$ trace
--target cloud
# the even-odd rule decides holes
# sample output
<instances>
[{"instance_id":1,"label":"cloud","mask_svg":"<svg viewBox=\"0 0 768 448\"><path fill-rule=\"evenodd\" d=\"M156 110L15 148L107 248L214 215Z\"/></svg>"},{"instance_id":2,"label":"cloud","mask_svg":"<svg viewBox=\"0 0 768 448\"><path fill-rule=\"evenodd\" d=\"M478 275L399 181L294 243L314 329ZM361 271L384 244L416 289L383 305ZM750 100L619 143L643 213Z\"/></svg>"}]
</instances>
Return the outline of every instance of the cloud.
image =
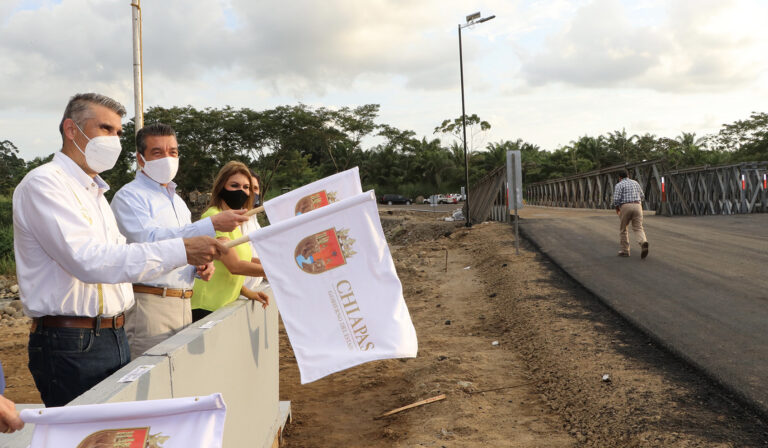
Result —
<instances>
[{"instance_id":1,"label":"cloud","mask_svg":"<svg viewBox=\"0 0 768 448\"><path fill-rule=\"evenodd\" d=\"M130 57L131 42L130 35L130 21L125 21L111 4L101 2L94 4L85 0L70 0L65 3L48 5L36 10L19 10L8 16L0 29L0 52L3 62L0 72L0 84L14 87L0 90L0 102L4 107L45 108L57 105L63 108L67 98L77 91L127 91L130 87L130 75L126 76L126 56Z\"/></svg>"},{"instance_id":2,"label":"cloud","mask_svg":"<svg viewBox=\"0 0 768 448\"><path fill-rule=\"evenodd\" d=\"M406 77L408 85L417 88L441 88L440 80L452 69L445 61L455 61L455 37L437 30L451 22L440 9L436 1L414 3L377 0L362 2L350 0L328 0L319 5L311 0L285 2L281 8L274 8L271 4L246 0L231 0L232 9L237 12L242 28L249 31L240 34L242 47L249 49L237 63L257 76L269 78L289 76L296 81L302 80L317 91L322 91L326 86L349 87L362 74L386 74ZM435 79L436 83L423 82L428 78Z\"/></svg>"},{"instance_id":3,"label":"cloud","mask_svg":"<svg viewBox=\"0 0 768 448\"><path fill-rule=\"evenodd\" d=\"M202 2L181 0L142 3L145 82L195 82L210 73L228 73L231 80L253 82L272 88L275 94L297 97L325 94L329 88L350 88L361 75L391 75L402 77L410 89L439 90L452 86L456 60L456 38L448 26L455 21L455 13L437 0L418 2L331 0L320 3L313 0L294 0L279 4L246 0L226 0ZM6 62L0 70L0 80L4 85L24 83L24 89L7 89L0 93L0 105L23 103L26 108L53 106L76 90L97 90L130 98L132 53L131 7L122 1L65 0L59 4L47 4L34 10L2 9L7 19L0 27L0 53ZM29 98L29 92L40 93L34 98Z\"/></svg>"},{"instance_id":4,"label":"cloud","mask_svg":"<svg viewBox=\"0 0 768 448\"><path fill-rule=\"evenodd\" d=\"M431 137L433 127L443 119L460 115L457 26L472 11L497 15L495 20L463 31L464 67L467 111L494 120L491 140L522 137L551 148L585 133L621 128L651 115L670 127L702 122L703 114L712 114L719 123L743 117L766 101L768 30L762 23L768 14L768 4L762 0L479 0L470 7L460 0L293 0L276 3L247 0L143 0L145 105L212 107L232 106L261 109L298 101L328 107L381 103L381 121ZM59 144L56 125L67 100L75 92L98 91L124 102L131 116L133 100L131 6L124 0L0 0L0 103L0 138L10 139L29 155L46 153ZM659 104L672 111L661 115Z\"/></svg>"},{"instance_id":5,"label":"cloud","mask_svg":"<svg viewBox=\"0 0 768 448\"><path fill-rule=\"evenodd\" d=\"M589 87L614 86L642 74L658 63L658 54L665 45L664 38L655 35L647 28L633 28L620 3L616 0L597 0L577 11L573 18L562 31L549 37L545 50L530 57L523 62L522 72L530 85L542 85L554 82L561 82Z\"/></svg>"},{"instance_id":6,"label":"cloud","mask_svg":"<svg viewBox=\"0 0 768 448\"><path fill-rule=\"evenodd\" d=\"M767 33L761 22L749 17L765 17L766 6L750 2L704 0L696 2L677 0L660 3L665 7L663 20L659 23L646 24L643 8L630 9L618 0L595 0L577 11L573 18L548 39L544 49L534 54L524 56L522 73L528 84L532 86L560 83L592 88L635 87L664 91L690 92L733 89L755 81L767 66L760 55L765 53Z\"/></svg>"}]
</instances>

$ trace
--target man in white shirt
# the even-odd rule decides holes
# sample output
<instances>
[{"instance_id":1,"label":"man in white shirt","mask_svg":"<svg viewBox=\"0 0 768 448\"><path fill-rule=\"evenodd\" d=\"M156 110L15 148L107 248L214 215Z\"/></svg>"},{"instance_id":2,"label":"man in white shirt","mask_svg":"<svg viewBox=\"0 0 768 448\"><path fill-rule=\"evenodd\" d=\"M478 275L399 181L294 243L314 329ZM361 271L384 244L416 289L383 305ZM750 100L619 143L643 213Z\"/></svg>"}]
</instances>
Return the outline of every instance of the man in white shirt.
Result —
<instances>
[{"instance_id":1,"label":"man in white shirt","mask_svg":"<svg viewBox=\"0 0 768 448\"><path fill-rule=\"evenodd\" d=\"M15 189L13 198L14 245L20 294L25 313L33 319L29 342L29 368L46 406L62 406L89 389L130 361L129 349L123 325L125 312L134 302L130 282L143 282L188 264L203 265L221 257L227 250L219 241L206 236L169 239L153 243L128 244L120 233L104 193L109 187L98 174L113 167L120 153L121 120L126 111L120 103L101 94L77 94L69 100L59 127L63 142L61 152L56 153L52 161L29 172Z\"/></svg>"},{"instance_id":2,"label":"man in white shirt","mask_svg":"<svg viewBox=\"0 0 768 448\"><path fill-rule=\"evenodd\" d=\"M129 243L161 241L171 238L204 235L215 237L217 231L231 232L237 225L249 220L243 214L246 210L229 210L208 218L192 223L190 210L180 196L176 194L176 184L172 181L178 169L179 150L175 132L172 127L161 123L147 125L137 132L136 139L138 168L136 179L122 187L115 195L111 204L120 231L127 239ZM193 291L195 266L183 266L147 282L132 285L136 304L126 312L126 329L132 357L138 357L147 350L181 330L192 322L190 301ZM202 279L208 280L213 272L213 263L203 266L197 266L197 270Z\"/></svg>"}]
</instances>

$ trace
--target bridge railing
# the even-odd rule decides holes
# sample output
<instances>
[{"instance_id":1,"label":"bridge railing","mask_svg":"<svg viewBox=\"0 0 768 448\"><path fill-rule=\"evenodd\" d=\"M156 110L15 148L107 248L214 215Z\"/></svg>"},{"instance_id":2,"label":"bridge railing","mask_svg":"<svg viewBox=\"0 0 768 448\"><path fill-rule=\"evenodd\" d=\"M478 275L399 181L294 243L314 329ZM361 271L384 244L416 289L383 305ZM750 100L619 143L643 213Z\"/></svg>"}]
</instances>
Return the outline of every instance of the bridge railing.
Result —
<instances>
[{"instance_id":1,"label":"bridge railing","mask_svg":"<svg viewBox=\"0 0 768 448\"><path fill-rule=\"evenodd\" d=\"M639 182L646 196L642 207L647 210L661 210L662 194L661 174L663 170L660 159L631 164L623 164L567 177L530 184L526 189L526 201L533 205L560 207L603 209L612 209L613 187L618 181L618 175L625 169L629 171L632 178Z\"/></svg>"},{"instance_id":2,"label":"bridge railing","mask_svg":"<svg viewBox=\"0 0 768 448\"><path fill-rule=\"evenodd\" d=\"M469 216L472 224L476 224L488 220L492 220L505 222L509 220L509 214L506 207L506 166L500 166L490 172L470 188L468 194L468 202L470 205L470 212ZM464 209L465 217L467 214L466 203Z\"/></svg>"},{"instance_id":3,"label":"bridge railing","mask_svg":"<svg viewBox=\"0 0 768 448\"><path fill-rule=\"evenodd\" d=\"M705 215L768 212L768 200L766 196L765 176L768 171L768 162L749 162L718 166L704 166L672 171L666 169L660 159L638 163L618 165L577 175L530 184L526 189L526 200L533 205L579 208L608 209L612 207L613 189L618 180L618 174L625 169L629 170L632 178L639 182L645 194L643 208L668 216L679 215Z\"/></svg>"},{"instance_id":4,"label":"bridge railing","mask_svg":"<svg viewBox=\"0 0 768 448\"><path fill-rule=\"evenodd\" d=\"M737 164L714 166L703 166L667 172L665 180L668 184L667 199L668 215L709 215L751 213L768 213L768 201L766 195L765 177L768 170L768 162L746 162Z\"/></svg>"}]
</instances>

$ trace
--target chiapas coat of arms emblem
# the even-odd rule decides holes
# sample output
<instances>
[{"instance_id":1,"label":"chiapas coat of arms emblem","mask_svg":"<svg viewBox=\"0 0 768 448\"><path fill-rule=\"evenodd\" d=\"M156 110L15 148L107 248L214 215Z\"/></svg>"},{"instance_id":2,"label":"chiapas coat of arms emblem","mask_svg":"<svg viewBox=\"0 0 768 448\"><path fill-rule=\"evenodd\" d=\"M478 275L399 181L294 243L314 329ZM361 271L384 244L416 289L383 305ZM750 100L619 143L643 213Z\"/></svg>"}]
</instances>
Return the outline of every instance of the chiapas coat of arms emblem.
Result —
<instances>
[{"instance_id":1,"label":"chiapas coat of arms emblem","mask_svg":"<svg viewBox=\"0 0 768 448\"><path fill-rule=\"evenodd\" d=\"M166 442L170 437L159 434L149 435L150 427L139 427L135 428L111 429L98 431L88 436L79 443L77 448L162 448L162 444Z\"/></svg>"},{"instance_id":2,"label":"chiapas coat of arms emblem","mask_svg":"<svg viewBox=\"0 0 768 448\"><path fill-rule=\"evenodd\" d=\"M327 192L324 190L305 196L297 201L295 208L295 215L299 215L328 205L335 202L337 193L335 191Z\"/></svg>"},{"instance_id":3,"label":"chiapas coat of arms emblem","mask_svg":"<svg viewBox=\"0 0 768 448\"><path fill-rule=\"evenodd\" d=\"M338 230L334 228L330 228L304 238L299 243L295 249L294 258L299 268L308 273L317 274L333 269L346 264L348 258L357 253L351 249L355 240L349 237L349 229L344 229Z\"/></svg>"}]
</instances>

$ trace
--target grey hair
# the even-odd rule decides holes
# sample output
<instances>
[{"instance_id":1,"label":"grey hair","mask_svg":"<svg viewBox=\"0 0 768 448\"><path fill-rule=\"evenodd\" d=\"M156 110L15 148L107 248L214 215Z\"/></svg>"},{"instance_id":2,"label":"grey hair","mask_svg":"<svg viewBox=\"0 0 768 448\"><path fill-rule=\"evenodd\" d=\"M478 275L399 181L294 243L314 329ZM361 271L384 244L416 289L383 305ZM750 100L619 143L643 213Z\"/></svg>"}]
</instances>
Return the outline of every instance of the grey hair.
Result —
<instances>
[{"instance_id":1,"label":"grey hair","mask_svg":"<svg viewBox=\"0 0 768 448\"><path fill-rule=\"evenodd\" d=\"M60 133L63 139L63 122L67 119L72 119L81 129L86 119L90 118L90 104L103 106L117 113L121 118L126 115L126 111L123 105L113 99L103 95L95 93L85 93L83 94L77 94L71 97L65 109L64 114L59 127Z\"/></svg>"}]
</instances>

